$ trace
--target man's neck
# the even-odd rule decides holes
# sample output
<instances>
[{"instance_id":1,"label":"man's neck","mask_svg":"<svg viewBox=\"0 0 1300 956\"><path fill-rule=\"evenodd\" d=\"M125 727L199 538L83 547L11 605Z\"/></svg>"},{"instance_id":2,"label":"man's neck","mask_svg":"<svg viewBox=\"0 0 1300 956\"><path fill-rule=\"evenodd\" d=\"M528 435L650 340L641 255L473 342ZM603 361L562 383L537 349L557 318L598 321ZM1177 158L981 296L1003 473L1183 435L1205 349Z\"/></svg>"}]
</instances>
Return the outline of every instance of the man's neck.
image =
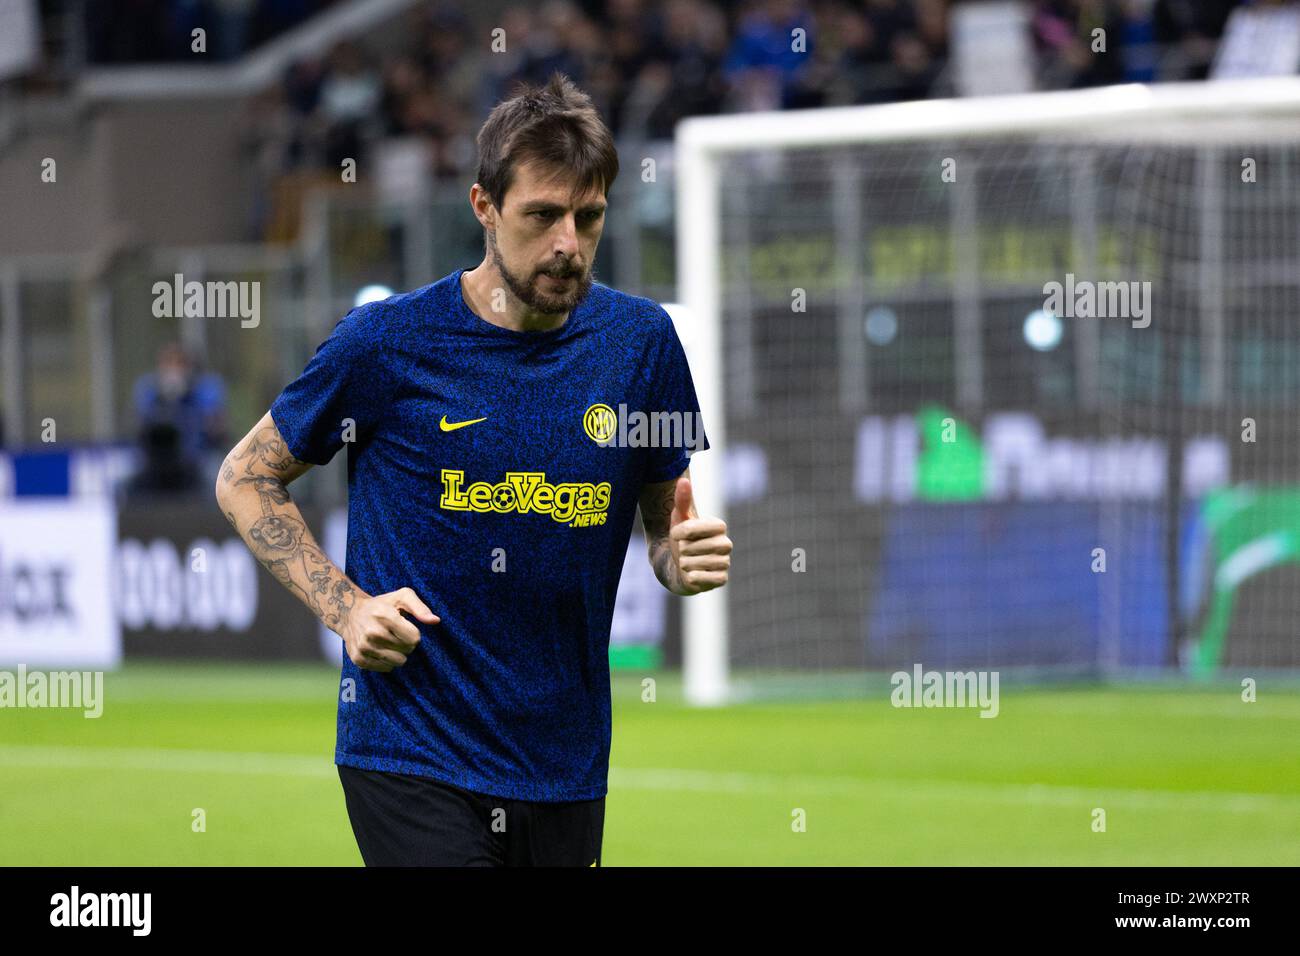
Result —
<instances>
[{"instance_id":1,"label":"man's neck","mask_svg":"<svg viewBox=\"0 0 1300 956\"><path fill-rule=\"evenodd\" d=\"M514 331L548 331L562 327L570 313L559 314L535 312L513 294L492 262L486 258L475 269L464 272L461 277L462 292L468 306L478 316L491 324ZM493 308L494 304L505 308L498 310Z\"/></svg>"}]
</instances>

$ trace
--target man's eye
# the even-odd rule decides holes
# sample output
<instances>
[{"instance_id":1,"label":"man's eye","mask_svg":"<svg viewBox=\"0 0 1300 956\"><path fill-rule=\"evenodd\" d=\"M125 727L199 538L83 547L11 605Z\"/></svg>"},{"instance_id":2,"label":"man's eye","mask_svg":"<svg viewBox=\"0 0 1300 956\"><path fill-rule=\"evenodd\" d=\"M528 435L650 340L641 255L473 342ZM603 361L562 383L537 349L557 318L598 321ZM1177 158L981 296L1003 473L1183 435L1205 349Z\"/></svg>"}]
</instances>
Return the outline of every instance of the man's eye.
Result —
<instances>
[{"instance_id":1,"label":"man's eye","mask_svg":"<svg viewBox=\"0 0 1300 956\"><path fill-rule=\"evenodd\" d=\"M533 211L530 215L540 219L548 219L553 218L553 213L546 211Z\"/></svg>"}]
</instances>

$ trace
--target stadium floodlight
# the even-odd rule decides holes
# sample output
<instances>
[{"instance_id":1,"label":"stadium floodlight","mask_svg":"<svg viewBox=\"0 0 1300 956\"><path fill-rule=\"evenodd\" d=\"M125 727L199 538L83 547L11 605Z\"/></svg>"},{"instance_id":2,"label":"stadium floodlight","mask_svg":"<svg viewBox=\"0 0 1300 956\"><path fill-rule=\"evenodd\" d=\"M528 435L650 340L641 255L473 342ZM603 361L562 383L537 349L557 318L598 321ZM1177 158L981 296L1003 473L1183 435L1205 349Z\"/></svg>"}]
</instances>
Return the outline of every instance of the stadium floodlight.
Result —
<instances>
[{"instance_id":1,"label":"stadium floodlight","mask_svg":"<svg viewBox=\"0 0 1300 956\"><path fill-rule=\"evenodd\" d=\"M713 452L693 476L698 496L727 519L738 557L729 587L684 601L684 683L689 702L723 704L759 686L739 674L863 674L924 653L958 663L1111 674L1135 664L1172 667L1177 661L1157 630L1180 635L1179 653L1222 639L1181 621L1165 628L1192 571L1172 564L1142 581L1129 574L1096 575L1065 596L1039 594L1018 572L1043 567L1061 539L1047 528L1036 552L994 553L1013 539L993 543L959 510L925 512L948 502L1069 501L1075 518L1120 551L1154 535L1154 564L1178 551L1145 526L1178 514L1177 480L1200 493L1233 473L1232 452L1212 435L1238 382L1233 311L1251 309L1260 332L1289 338L1300 293L1300 77L1143 86L691 118L675 130L677 297L691 317L695 381ZM1154 286L1159 320L1150 332L1141 313L1088 320L1044 305L1045 282L1122 280ZM728 439L764 450L774 477L763 502L723 505ZM1067 318L1058 347L1026 360L1024 316L1041 309ZM973 427L972 437L938 453L928 446L929 425L950 420ZM1017 607L970 584L999 567ZM896 326L864 328L864 317L881 301L897 313ZM1300 463L1277 459L1270 478L1300 482ZM1153 369L1178 366L1196 396L1185 398L1173 374L1156 381ZM1043 458L1007 463L997 456L1028 447ZM1105 476L1111 457L1142 475ZM901 326L908 331L880 349L874 339ZM1247 658L1266 664L1274 652L1257 647ZM993 448L987 432L996 430L1007 444Z\"/></svg>"},{"instance_id":2,"label":"stadium floodlight","mask_svg":"<svg viewBox=\"0 0 1300 956\"><path fill-rule=\"evenodd\" d=\"M883 306L878 306L869 310L865 317L864 324L864 332L869 340L877 346L886 346L894 340L898 330L898 322L896 313L890 308Z\"/></svg>"},{"instance_id":3,"label":"stadium floodlight","mask_svg":"<svg viewBox=\"0 0 1300 956\"><path fill-rule=\"evenodd\" d=\"M1032 312L1026 317L1023 329L1025 340L1030 347L1038 351L1048 351L1057 347L1061 342L1063 331L1061 319L1048 310L1039 309Z\"/></svg>"},{"instance_id":4,"label":"stadium floodlight","mask_svg":"<svg viewBox=\"0 0 1300 956\"><path fill-rule=\"evenodd\" d=\"M380 284L369 284L359 289L354 298L354 308L374 302L381 301L393 295L394 291L390 287Z\"/></svg>"}]
</instances>

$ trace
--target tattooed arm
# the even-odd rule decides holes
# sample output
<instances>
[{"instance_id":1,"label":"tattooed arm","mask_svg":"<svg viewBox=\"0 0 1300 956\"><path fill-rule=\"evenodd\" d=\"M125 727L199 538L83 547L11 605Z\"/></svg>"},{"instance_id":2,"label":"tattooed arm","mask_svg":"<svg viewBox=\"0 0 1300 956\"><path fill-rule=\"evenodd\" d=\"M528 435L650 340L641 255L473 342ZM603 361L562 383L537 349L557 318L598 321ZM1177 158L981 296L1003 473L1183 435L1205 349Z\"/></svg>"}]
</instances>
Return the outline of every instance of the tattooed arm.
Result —
<instances>
[{"instance_id":1,"label":"tattooed arm","mask_svg":"<svg viewBox=\"0 0 1300 956\"><path fill-rule=\"evenodd\" d=\"M268 412L225 458L216 482L216 497L223 513L257 558L277 580L298 597L324 624L344 639L350 658L361 668L386 671L402 665L421 637L418 628L398 612L404 610L427 624L439 620L409 587L372 598L360 589L323 553L286 487L313 466L294 457Z\"/></svg>"},{"instance_id":2,"label":"tattooed arm","mask_svg":"<svg viewBox=\"0 0 1300 956\"><path fill-rule=\"evenodd\" d=\"M241 535L259 561L331 628L337 630L354 605L360 592L326 556L307 527L286 486L312 467L292 455L268 413L225 458L216 486L216 497L226 518Z\"/></svg>"},{"instance_id":3,"label":"tattooed arm","mask_svg":"<svg viewBox=\"0 0 1300 956\"><path fill-rule=\"evenodd\" d=\"M639 498L640 513L649 551L649 560L660 583L672 593L687 596L727 584L732 543L726 535L726 524L720 518L700 518L694 504L688 467L677 479L644 485Z\"/></svg>"}]
</instances>

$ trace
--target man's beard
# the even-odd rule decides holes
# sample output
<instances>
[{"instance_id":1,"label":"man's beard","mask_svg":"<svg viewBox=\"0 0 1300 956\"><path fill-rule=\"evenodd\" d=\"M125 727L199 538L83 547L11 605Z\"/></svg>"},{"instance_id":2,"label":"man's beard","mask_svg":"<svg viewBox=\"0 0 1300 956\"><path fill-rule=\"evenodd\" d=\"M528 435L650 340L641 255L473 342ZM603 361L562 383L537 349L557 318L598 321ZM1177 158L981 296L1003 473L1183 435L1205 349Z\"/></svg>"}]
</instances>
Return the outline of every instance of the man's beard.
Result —
<instances>
[{"instance_id":1,"label":"man's beard","mask_svg":"<svg viewBox=\"0 0 1300 956\"><path fill-rule=\"evenodd\" d=\"M507 268L494 238L489 238L489 245L494 265L513 294L534 312L545 314L562 314L572 311L589 292L593 282L592 270L583 271L563 260L554 261L527 280L521 279ZM538 275L550 275L554 277L572 277L572 289L566 293L553 293L542 290L533 283Z\"/></svg>"}]
</instances>

